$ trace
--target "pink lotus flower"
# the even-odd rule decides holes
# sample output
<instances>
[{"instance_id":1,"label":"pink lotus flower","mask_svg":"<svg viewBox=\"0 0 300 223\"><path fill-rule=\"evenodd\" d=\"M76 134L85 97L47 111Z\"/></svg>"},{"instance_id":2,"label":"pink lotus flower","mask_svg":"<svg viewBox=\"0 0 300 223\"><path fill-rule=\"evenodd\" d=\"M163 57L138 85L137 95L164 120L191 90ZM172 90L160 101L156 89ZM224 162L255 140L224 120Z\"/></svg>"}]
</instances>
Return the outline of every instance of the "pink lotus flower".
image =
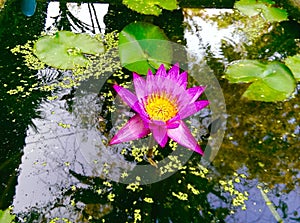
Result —
<instances>
[{"instance_id":1,"label":"pink lotus flower","mask_svg":"<svg viewBox=\"0 0 300 223\"><path fill-rule=\"evenodd\" d=\"M155 75L149 69L146 80L133 72L133 79L135 90L135 94L128 90L118 85L113 86L116 91L123 101L129 105L137 114L132 117L119 131L111 140L109 144L111 145L129 141L141 138L147 135L151 132L157 143L163 148L166 144L169 137L183 146L203 155L202 150L186 125L183 120L187 117L194 114L209 104L207 100L196 101L206 88L202 86L198 86L187 89L187 71L180 74L179 65L175 64L167 74L164 64L160 66Z\"/></svg>"}]
</instances>

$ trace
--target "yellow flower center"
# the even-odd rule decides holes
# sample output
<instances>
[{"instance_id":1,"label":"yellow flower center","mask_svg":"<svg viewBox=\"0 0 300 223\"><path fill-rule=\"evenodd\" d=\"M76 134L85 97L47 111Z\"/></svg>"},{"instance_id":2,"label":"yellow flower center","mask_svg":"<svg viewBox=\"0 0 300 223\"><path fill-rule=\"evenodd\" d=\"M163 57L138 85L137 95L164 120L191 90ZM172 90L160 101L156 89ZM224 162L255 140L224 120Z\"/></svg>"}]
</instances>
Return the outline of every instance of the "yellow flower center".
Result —
<instances>
[{"instance_id":1,"label":"yellow flower center","mask_svg":"<svg viewBox=\"0 0 300 223\"><path fill-rule=\"evenodd\" d=\"M176 101L174 100L169 99L166 95L161 95L153 94L148 97L148 98L145 104L145 109L151 119L156 120L162 121L166 121L172 118L176 115L178 111L176 103Z\"/></svg>"}]
</instances>

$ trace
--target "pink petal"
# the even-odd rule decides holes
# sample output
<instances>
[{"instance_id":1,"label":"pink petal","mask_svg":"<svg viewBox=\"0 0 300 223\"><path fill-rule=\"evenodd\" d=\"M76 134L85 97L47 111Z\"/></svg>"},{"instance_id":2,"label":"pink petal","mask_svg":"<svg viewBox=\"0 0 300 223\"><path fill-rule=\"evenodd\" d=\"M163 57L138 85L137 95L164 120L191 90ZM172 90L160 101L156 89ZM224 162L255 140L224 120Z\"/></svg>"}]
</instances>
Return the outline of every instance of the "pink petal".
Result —
<instances>
[{"instance_id":1,"label":"pink petal","mask_svg":"<svg viewBox=\"0 0 300 223\"><path fill-rule=\"evenodd\" d=\"M180 123L177 121L173 122L171 122L167 124L167 129L174 129L179 127Z\"/></svg>"},{"instance_id":2,"label":"pink petal","mask_svg":"<svg viewBox=\"0 0 300 223\"><path fill-rule=\"evenodd\" d=\"M177 62L176 64L172 66L174 67L171 67L168 73L168 77L172 80L174 80L179 86L183 86L185 89L187 85L187 72L183 72L182 74L178 73L180 72L179 65Z\"/></svg>"},{"instance_id":3,"label":"pink petal","mask_svg":"<svg viewBox=\"0 0 300 223\"><path fill-rule=\"evenodd\" d=\"M151 70L149 69L146 79L146 90L147 90L146 94L149 95L153 93L156 89L157 87L155 79L155 76L153 75Z\"/></svg>"},{"instance_id":4,"label":"pink petal","mask_svg":"<svg viewBox=\"0 0 300 223\"><path fill-rule=\"evenodd\" d=\"M153 136L156 141L161 147L165 147L166 144L168 140L167 131L167 130L166 126L164 122L159 123L159 121L157 122L153 121L153 122L149 124L149 127L153 135Z\"/></svg>"},{"instance_id":5,"label":"pink petal","mask_svg":"<svg viewBox=\"0 0 300 223\"><path fill-rule=\"evenodd\" d=\"M179 144L202 155L204 154L201 148L198 144L196 140L192 135L190 131L183 121L181 121L181 123L178 128L174 129L169 129L167 133L169 137L175 141Z\"/></svg>"},{"instance_id":6,"label":"pink petal","mask_svg":"<svg viewBox=\"0 0 300 223\"><path fill-rule=\"evenodd\" d=\"M150 129L146 128L142 119L137 113L136 115L131 118L117 133L111 140L109 143L109 145L117 144L119 143L126 142L144 137L150 133Z\"/></svg>"},{"instance_id":7,"label":"pink petal","mask_svg":"<svg viewBox=\"0 0 300 223\"><path fill-rule=\"evenodd\" d=\"M179 115L181 119L185 119L187 117L196 113L208 105L209 105L209 101L205 100L200 100L202 101L197 101L188 105L179 111Z\"/></svg>"},{"instance_id":8,"label":"pink petal","mask_svg":"<svg viewBox=\"0 0 300 223\"><path fill-rule=\"evenodd\" d=\"M204 86L197 86L195 87L194 87L187 89L188 94L190 94L192 98L192 102L195 102L204 91L206 87Z\"/></svg>"},{"instance_id":9,"label":"pink petal","mask_svg":"<svg viewBox=\"0 0 300 223\"><path fill-rule=\"evenodd\" d=\"M140 77L138 74L134 73L133 74L133 80L135 89L135 93L136 93L138 99L143 98L145 97L147 93L146 88L146 80L145 82L144 78Z\"/></svg>"},{"instance_id":10,"label":"pink petal","mask_svg":"<svg viewBox=\"0 0 300 223\"><path fill-rule=\"evenodd\" d=\"M177 115L175 116L166 122L167 128L167 129L171 129L176 128L180 125L180 117L181 116Z\"/></svg>"},{"instance_id":11,"label":"pink petal","mask_svg":"<svg viewBox=\"0 0 300 223\"><path fill-rule=\"evenodd\" d=\"M171 79L176 80L178 79L179 75L179 65L177 62L174 66L173 64L173 67L171 67L168 73L168 75Z\"/></svg>"},{"instance_id":12,"label":"pink petal","mask_svg":"<svg viewBox=\"0 0 300 223\"><path fill-rule=\"evenodd\" d=\"M130 91L129 90L118 85L114 85L113 87L118 94L124 102L134 110L139 113L143 113L139 104L139 102L136 96Z\"/></svg>"},{"instance_id":13,"label":"pink petal","mask_svg":"<svg viewBox=\"0 0 300 223\"><path fill-rule=\"evenodd\" d=\"M156 76L166 77L167 75L166 70L164 66L164 64L161 64L156 73Z\"/></svg>"},{"instance_id":14,"label":"pink petal","mask_svg":"<svg viewBox=\"0 0 300 223\"><path fill-rule=\"evenodd\" d=\"M187 82L188 84L187 78L188 80L188 76L187 72L184 72L180 74L178 79L178 83L179 85L184 87L185 89L187 86Z\"/></svg>"}]
</instances>

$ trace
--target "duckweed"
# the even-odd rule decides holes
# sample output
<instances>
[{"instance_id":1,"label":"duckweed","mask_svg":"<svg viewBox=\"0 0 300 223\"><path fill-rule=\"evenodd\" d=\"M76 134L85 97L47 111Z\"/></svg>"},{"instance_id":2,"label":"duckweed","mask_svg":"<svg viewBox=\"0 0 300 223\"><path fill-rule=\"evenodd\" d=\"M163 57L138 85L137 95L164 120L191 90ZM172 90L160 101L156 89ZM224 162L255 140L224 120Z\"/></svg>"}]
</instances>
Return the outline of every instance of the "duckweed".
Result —
<instances>
[{"instance_id":1,"label":"duckweed","mask_svg":"<svg viewBox=\"0 0 300 223\"><path fill-rule=\"evenodd\" d=\"M152 198L148 197L146 197L145 196L144 201L148 203L153 203L154 202Z\"/></svg>"},{"instance_id":2,"label":"duckweed","mask_svg":"<svg viewBox=\"0 0 300 223\"><path fill-rule=\"evenodd\" d=\"M136 223L142 220L142 217L140 213L141 213L141 210L139 209L135 209L134 212L134 223Z\"/></svg>"},{"instance_id":3,"label":"duckweed","mask_svg":"<svg viewBox=\"0 0 300 223\"><path fill-rule=\"evenodd\" d=\"M52 219L51 219L49 223L58 223L62 221L62 222L67 223L72 223L69 219L65 218L61 218L57 217Z\"/></svg>"},{"instance_id":4,"label":"duckweed","mask_svg":"<svg viewBox=\"0 0 300 223\"><path fill-rule=\"evenodd\" d=\"M107 197L109 201L112 201L110 202L114 201L115 195L116 194L110 193L109 193Z\"/></svg>"},{"instance_id":5,"label":"duckweed","mask_svg":"<svg viewBox=\"0 0 300 223\"><path fill-rule=\"evenodd\" d=\"M241 182L241 178L244 179L245 179L246 176L243 174L240 175L236 173L234 174L234 178L229 180L219 180L219 182L222 187L224 191L224 192L229 193L232 200L232 205L235 207L241 207L242 210L246 210L246 206L245 201L249 200L248 199L249 193L246 191L241 192L236 188L236 184L242 183Z\"/></svg>"},{"instance_id":6,"label":"duckweed","mask_svg":"<svg viewBox=\"0 0 300 223\"><path fill-rule=\"evenodd\" d=\"M103 54L95 56L90 56L89 59L91 62L89 66L85 68L79 67L74 68L71 73L71 76L66 76L61 79L63 80L57 80L53 83L44 83L40 82L34 83L31 87L26 80L19 80L24 85L20 85L13 89L8 90L7 93L12 95L16 94L25 93L21 96L25 97L29 95L31 91L36 90L50 92L52 92L58 88L63 89L69 89L80 86L80 82L88 79L92 77L98 79L107 73L111 73L113 77L118 77L119 79L128 78L128 75L124 75L122 71L122 67L118 58L119 58L118 51L116 50L118 45L118 35L116 32L112 32L105 35L96 35L95 38L104 43L106 47L106 52ZM38 60L33 53L33 49L34 41L28 41L24 46L19 45L10 50L14 54L21 54L24 60L24 64L31 70L36 71L43 69L46 67L44 63ZM114 99L112 92L108 92L105 96L109 101L113 101ZM115 108L112 106L108 108L111 112L115 112ZM129 86L130 82L124 82L123 85L125 86ZM36 75L32 75L27 78L36 78ZM62 73L65 71L58 71Z\"/></svg>"},{"instance_id":7,"label":"duckweed","mask_svg":"<svg viewBox=\"0 0 300 223\"><path fill-rule=\"evenodd\" d=\"M187 199L188 201L188 194L182 192L178 192L177 194L174 192L172 192L172 195L180 200L186 201Z\"/></svg>"}]
</instances>

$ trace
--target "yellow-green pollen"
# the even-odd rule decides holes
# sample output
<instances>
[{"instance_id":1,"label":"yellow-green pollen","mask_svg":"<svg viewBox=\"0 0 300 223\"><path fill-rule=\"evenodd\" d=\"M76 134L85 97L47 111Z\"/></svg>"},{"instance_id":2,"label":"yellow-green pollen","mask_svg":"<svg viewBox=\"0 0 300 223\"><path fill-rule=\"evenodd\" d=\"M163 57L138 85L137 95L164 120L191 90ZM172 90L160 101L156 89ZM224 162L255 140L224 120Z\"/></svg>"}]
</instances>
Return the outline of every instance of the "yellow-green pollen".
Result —
<instances>
[{"instance_id":1,"label":"yellow-green pollen","mask_svg":"<svg viewBox=\"0 0 300 223\"><path fill-rule=\"evenodd\" d=\"M147 98L145 105L145 109L149 116L152 120L167 121L175 116L178 112L176 100L172 99L165 94L160 95L154 93Z\"/></svg>"}]
</instances>

